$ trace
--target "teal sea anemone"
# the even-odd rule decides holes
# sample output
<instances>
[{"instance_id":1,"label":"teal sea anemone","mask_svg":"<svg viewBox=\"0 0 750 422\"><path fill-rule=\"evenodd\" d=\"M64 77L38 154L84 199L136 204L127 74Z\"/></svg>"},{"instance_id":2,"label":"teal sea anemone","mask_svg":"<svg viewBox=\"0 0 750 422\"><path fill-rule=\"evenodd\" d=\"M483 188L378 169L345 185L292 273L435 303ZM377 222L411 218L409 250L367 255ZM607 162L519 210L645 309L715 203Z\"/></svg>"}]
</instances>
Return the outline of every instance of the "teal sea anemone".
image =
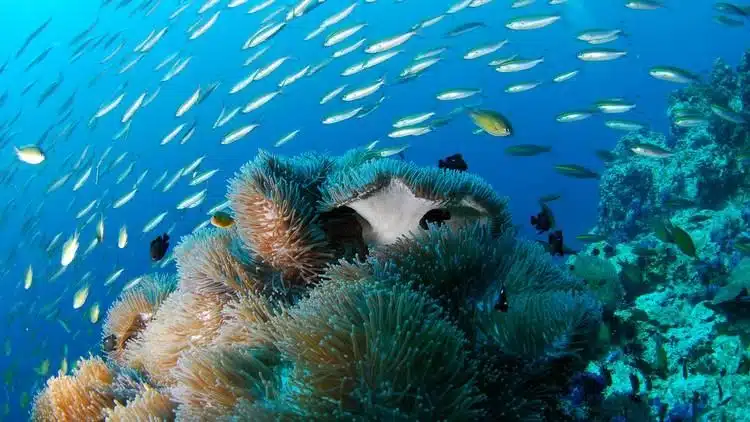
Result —
<instances>
[{"instance_id":1,"label":"teal sea anemone","mask_svg":"<svg viewBox=\"0 0 750 422\"><path fill-rule=\"evenodd\" d=\"M373 280L355 281L328 281L312 291L309 297L283 315L271 321L275 343L284 358L293 364L294 401L302 415L315 419L335 417L340 421L365 418L379 420L464 420L480 418L482 414L480 403L484 400L475 383L475 363L468 357L464 334L445 318L441 309L428 297L405 286L389 286Z\"/></svg>"},{"instance_id":2,"label":"teal sea anemone","mask_svg":"<svg viewBox=\"0 0 750 422\"><path fill-rule=\"evenodd\" d=\"M501 233L511 228L511 222L504 198L500 198L488 184L476 176L461 172L432 168L421 168L413 164L396 160L370 160L358 166L344 168L331 174L323 186L320 210L327 213L345 206L355 211L362 228L364 240L368 245L383 245L393 243L402 236L424 229L428 223L439 221L453 227L459 227L464 224L478 220L489 224L494 233Z\"/></svg>"}]
</instances>

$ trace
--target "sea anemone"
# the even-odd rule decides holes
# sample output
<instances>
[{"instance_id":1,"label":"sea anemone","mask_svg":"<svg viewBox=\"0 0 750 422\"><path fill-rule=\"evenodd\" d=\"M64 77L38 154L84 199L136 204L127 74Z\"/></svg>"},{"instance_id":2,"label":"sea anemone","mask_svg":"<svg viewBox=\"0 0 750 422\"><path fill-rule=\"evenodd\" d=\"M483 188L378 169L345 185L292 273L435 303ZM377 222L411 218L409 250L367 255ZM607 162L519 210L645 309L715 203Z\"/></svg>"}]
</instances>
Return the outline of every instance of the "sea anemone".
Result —
<instances>
[{"instance_id":1,"label":"sea anemone","mask_svg":"<svg viewBox=\"0 0 750 422\"><path fill-rule=\"evenodd\" d=\"M323 175L315 171L320 167L318 161L302 160L304 164L294 165L274 157L262 154L252 162L245 165L230 184L229 198L236 217L237 232L259 261L280 272L287 281L293 284L314 282L332 257L325 234L319 225L315 205L317 200L316 187L323 179ZM305 176L312 179L304 180Z\"/></svg>"},{"instance_id":2,"label":"sea anemone","mask_svg":"<svg viewBox=\"0 0 750 422\"><path fill-rule=\"evenodd\" d=\"M203 295L229 295L252 290L256 291L262 289L262 283L252 271L253 263L249 258L240 258L240 248L232 230L205 229L182 239L180 244L174 250L181 288L187 291Z\"/></svg>"},{"instance_id":3,"label":"sea anemone","mask_svg":"<svg viewBox=\"0 0 750 422\"><path fill-rule=\"evenodd\" d=\"M463 420L480 418L482 414L479 406L483 399L475 384L475 366L465 351L466 341L463 333L449 322L430 298L405 286L386 286L371 279L355 282L326 281L312 291L309 297L281 316L271 321L275 343L284 358L294 364L292 383L297 407L307 419L376 420Z\"/></svg>"},{"instance_id":4,"label":"sea anemone","mask_svg":"<svg viewBox=\"0 0 750 422\"><path fill-rule=\"evenodd\" d=\"M575 350L580 341L597 330L601 317L601 307L598 301L587 289L585 284L573 278L553 262L540 245L530 242L499 239L494 254L488 255L487 265L494 267L494 277L473 307L474 317L474 328L479 342L485 346L511 356L522 357L529 361L558 357ZM444 262L463 262L463 255L445 256ZM501 294L505 295L508 306L507 310L497 309ZM480 270L480 268L466 268L467 272ZM484 274L493 274L485 269Z\"/></svg>"},{"instance_id":5,"label":"sea anemone","mask_svg":"<svg viewBox=\"0 0 750 422\"><path fill-rule=\"evenodd\" d=\"M31 420L38 421L79 421L102 420L104 410L114 406L114 397L110 389L113 378L111 373L104 361L97 357L79 361L78 368L73 375L66 375L50 378L47 382L46 388L36 396Z\"/></svg>"},{"instance_id":6,"label":"sea anemone","mask_svg":"<svg viewBox=\"0 0 750 422\"><path fill-rule=\"evenodd\" d=\"M119 299L109 308L103 327L103 339L111 339L112 345L108 349L108 356L120 365L125 364L124 354L130 340L137 336L145 327L161 304L176 287L175 277L156 274L149 276L145 276L135 288L125 291Z\"/></svg>"},{"instance_id":7,"label":"sea anemone","mask_svg":"<svg viewBox=\"0 0 750 422\"><path fill-rule=\"evenodd\" d=\"M504 236L500 239L495 238L486 224L475 223L462 227L452 227L448 226L434 227L419 235L412 234L397 239L394 243L375 249L370 260L373 273L382 278L396 279L399 283L412 284L415 288L424 289L433 297L439 300L444 307L462 323L471 324L472 307L470 302L478 300L487 289L489 285L494 284L503 271L503 265L508 261L503 258L513 249L516 240L511 236Z\"/></svg>"},{"instance_id":8,"label":"sea anemone","mask_svg":"<svg viewBox=\"0 0 750 422\"><path fill-rule=\"evenodd\" d=\"M118 403L114 408L105 410L105 414L107 422L151 421L171 421L175 420L175 405L172 401L169 395L152 388L148 388L124 406Z\"/></svg>"},{"instance_id":9,"label":"sea anemone","mask_svg":"<svg viewBox=\"0 0 750 422\"><path fill-rule=\"evenodd\" d=\"M185 292L180 288L168 296L151 321L141 333L136 337L125 351L124 359L129 366L146 372L155 381L164 385L173 384L175 380L170 371L174 368L181 354L190 347L210 345L217 335L222 322L221 310L226 301L219 295L200 295L190 292Z\"/></svg>"},{"instance_id":10,"label":"sea anemone","mask_svg":"<svg viewBox=\"0 0 750 422\"><path fill-rule=\"evenodd\" d=\"M277 390L280 383L278 374L273 367L279 364L279 355L273 348L250 348L243 346L217 346L209 348L195 349L183 354L173 372L177 382L171 389L172 395L178 404L177 414L180 420L215 420L219 417L230 413L240 399L252 401L274 399L278 396Z\"/></svg>"},{"instance_id":11,"label":"sea anemone","mask_svg":"<svg viewBox=\"0 0 750 422\"><path fill-rule=\"evenodd\" d=\"M254 293L247 293L227 303L222 311L224 320L218 336L215 340L215 344L226 344L254 346L271 343L266 330L266 325L278 311L274 303L265 297Z\"/></svg>"},{"instance_id":12,"label":"sea anemone","mask_svg":"<svg viewBox=\"0 0 750 422\"><path fill-rule=\"evenodd\" d=\"M342 259L336 263L329 266L321 278L325 280L332 280L353 282L371 278L373 274L373 268L369 262L359 261L349 261Z\"/></svg>"},{"instance_id":13,"label":"sea anemone","mask_svg":"<svg viewBox=\"0 0 750 422\"><path fill-rule=\"evenodd\" d=\"M491 225L493 234L500 234L511 228L511 220L504 200L496 195L491 186L478 177L468 173L434 168L422 168L410 163L389 159L368 161L361 165L351 168L347 167L331 174L323 186L323 194L320 209L323 213L333 212L341 207L347 207L355 211L362 228L363 240L369 245L383 245L392 243L402 236L428 228L429 223L447 224L452 227L460 227L468 222L481 221Z\"/></svg>"},{"instance_id":14,"label":"sea anemone","mask_svg":"<svg viewBox=\"0 0 750 422\"><path fill-rule=\"evenodd\" d=\"M502 353L527 360L545 360L551 358L560 358L577 352L598 326L601 310L599 303L591 294L568 291L548 291L533 293L523 293L511 296L508 313L489 309L478 312L479 329L484 336L484 346L496 348Z\"/></svg>"}]
</instances>

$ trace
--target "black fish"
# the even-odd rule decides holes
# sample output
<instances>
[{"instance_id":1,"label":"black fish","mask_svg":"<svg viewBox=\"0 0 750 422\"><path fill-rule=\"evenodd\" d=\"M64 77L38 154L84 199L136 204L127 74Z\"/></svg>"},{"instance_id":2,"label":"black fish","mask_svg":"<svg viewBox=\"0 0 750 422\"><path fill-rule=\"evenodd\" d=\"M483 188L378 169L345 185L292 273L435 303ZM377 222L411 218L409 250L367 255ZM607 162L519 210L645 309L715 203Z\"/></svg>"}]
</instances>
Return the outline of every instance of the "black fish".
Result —
<instances>
[{"instance_id":1,"label":"black fish","mask_svg":"<svg viewBox=\"0 0 750 422\"><path fill-rule=\"evenodd\" d=\"M563 236L563 231L559 230L549 234L548 241L550 249L550 253L554 256L555 255L563 256L565 254L565 250Z\"/></svg>"},{"instance_id":2,"label":"black fish","mask_svg":"<svg viewBox=\"0 0 750 422\"><path fill-rule=\"evenodd\" d=\"M169 247L169 237L166 233L151 241L150 246L150 253L151 259L155 262L157 262L164 258Z\"/></svg>"},{"instance_id":3,"label":"black fish","mask_svg":"<svg viewBox=\"0 0 750 422\"><path fill-rule=\"evenodd\" d=\"M539 234L540 234L554 228L555 224L554 216L550 208L544 203L540 203L541 207L541 211L535 216L531 216L530 221L532 225L536 228Z\"/></svg>"},{"instance_id":4,"label":"black fish","mask_svg":"<svg viewBox=\"0 0 750 422\"><path fill-rule=\"evenodd\" d=\"M494 309L499 311L502 312L506 312L509 310L509 306L507 296L507 294L504 286L502 287L501 288L499 298L497 303L495 304Z\"/></svg>"},{"instance_id":5,"label":"black fish","mask_svg":"<svg viewBox=\"0 0 750 422\"><path fill-rule=\"evenodd\" d=\"M465 161L460 153L458 153L439 160L438 167L442 169L450 169L460 171L468 171L468 165Z\"/></svg>"},{"instance_id":6,"label":"black fish","mask_svg":"<svg viewBox=\"0 0 750 422\"><path fill-rule=\"evenodd\" d=\"M112 334L108 336L104 337L102 343L102 347L103 351L107 352L107 353L115 350L116 346L117 339L116 335Z\"/></svg>"},{"instance_id":7,"label":"black fish","mask_svg":"<svg viewBox=\"0 0 750 422\"><path fill-rule=\"evenodd\" d=\"M450 211L443 209L434 209L429 211L420 219L419 223L420 227L426 230L428 229L428 224L434 224L440 226L446 221L450 220L451 216Z\"/></svg>"}]
</instances>

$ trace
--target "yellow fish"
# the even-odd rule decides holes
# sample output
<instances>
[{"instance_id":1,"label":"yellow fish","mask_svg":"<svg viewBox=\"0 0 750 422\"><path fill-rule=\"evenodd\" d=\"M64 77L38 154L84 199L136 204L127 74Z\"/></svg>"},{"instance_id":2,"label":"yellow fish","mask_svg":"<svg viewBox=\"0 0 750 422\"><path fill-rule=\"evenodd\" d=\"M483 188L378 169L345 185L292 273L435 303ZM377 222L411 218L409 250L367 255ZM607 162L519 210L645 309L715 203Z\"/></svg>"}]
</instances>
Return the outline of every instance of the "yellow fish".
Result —
<instances>
[{"instance_id":1,"label":"yellow fish","mask_svg":"<svg viewBox=\"0 0 750 422\"><path fill-rule=\"evenodd\" d=\"M234 220L232 216L225 212L221 211L217 211L211 218L210 222L214 226L220 228L229 228L234 224Z\"/></svg>"},{"instance_id":2,"label":"yellow fish","mask_svg":"<svg viewBox=\"0 0 750 422\"><path fill-rule=\"evenodd\" d=\"M505 137L513 135L513 131L512 126L508 120L502 114L489 110L471 110L469 114L474 123L484 131L493 136Z\"/></svg>"}]
</instances>

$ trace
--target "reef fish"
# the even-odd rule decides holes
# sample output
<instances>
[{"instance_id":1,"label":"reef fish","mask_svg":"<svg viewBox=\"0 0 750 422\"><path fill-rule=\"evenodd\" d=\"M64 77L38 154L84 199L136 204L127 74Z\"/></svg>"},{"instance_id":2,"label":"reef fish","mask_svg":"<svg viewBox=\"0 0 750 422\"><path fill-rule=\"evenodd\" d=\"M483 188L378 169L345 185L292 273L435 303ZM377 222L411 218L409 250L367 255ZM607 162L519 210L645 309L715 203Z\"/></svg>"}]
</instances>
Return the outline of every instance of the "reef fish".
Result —
<instances>
[{"instance_id":1,"label":"reef fish","mask_svg":"<svg viewBox=\"0 0 750 422\"><path fill-rule=\"evenodd\" d=\"M499 113L491 110L471 110L469 115L474 123L480 128L490 135L504 137L511 136L513 133L513 129L509 120Z\"/></svg>"},{"instance_id":2,"label":"reef fish","mask_svg":"<svg viewBox=\"0 0 750 422\"><path fill-rule=\"evenodd\" d=\"M522 144L520 145L515 145L507 147L504 151L506 155L517 156L533 156L549 152L551 151L551 147L547 146L538 145L530 144Z\"/></svg>"},{"instance_id":3,"label":"reef fish","mask_svg":"<svg viewBox=\"0 0 750 422\"><path fill-rule=\"evenodd\" d=\"M654 158L666 158L671 157L674 153L656 145L648 143L639 143L630 148L633 153L640 156Z\"/></svg>"},{"instance_id":4,"label":"reef fish","mask_svg":"<svg viewBox=\"0 0 750 422\"><path fill-rule=\"evenodd\" d=\"M599 178L599 174L582 166L575 164L561 164L554 166L554 170L559 173L563 175L576 178L587 179L595 179Z\"/></svg>"},{"instance_id":5,"label":"reef fish","mask_svg":"<svg viewBox=\"0 0 750 422\"><path fill-rule=\"evenodd\" d=\"M210 220L211 224L216 227L221 228L226 228L230 227L234 224L234 220L231 215L223 211L218 211L213 214Z\"/></svg>"},{"instance_id":6,"label":"reef fish","mask_svg":"<svg viewBox=\"0 0 750 422\"><path fill-rule=\"evenodd\" d=\"M157 262L163 259L169 247L169 235L166 233L162 235L157 237L151 241L150 246L150 254L152 261Z\"/></svg>"},{"instance_id":7,"label":"reef fish","mask_svg":"<svg viewBox=\"0 0 750 422\"><path fill-rule=\"evenodd\" d=\"M540 234L549 230L555 227L555 219L551 209L544 201L540 201L541 211L535 216L531 216L530 221L532 226L537 230L537 234Z\"/></svg>"},{"instance_id":8,"label":"reef fish","mask_svg":"<svg viewBox=\"0 0 750 422\"><path fill-rule=\"evenodd\" d=\"M468 165L465 161L460 153L456 153L438 161L438 167L442 169L448 169L460 171L468 171Z\"/></svg>"}]
</instances>

